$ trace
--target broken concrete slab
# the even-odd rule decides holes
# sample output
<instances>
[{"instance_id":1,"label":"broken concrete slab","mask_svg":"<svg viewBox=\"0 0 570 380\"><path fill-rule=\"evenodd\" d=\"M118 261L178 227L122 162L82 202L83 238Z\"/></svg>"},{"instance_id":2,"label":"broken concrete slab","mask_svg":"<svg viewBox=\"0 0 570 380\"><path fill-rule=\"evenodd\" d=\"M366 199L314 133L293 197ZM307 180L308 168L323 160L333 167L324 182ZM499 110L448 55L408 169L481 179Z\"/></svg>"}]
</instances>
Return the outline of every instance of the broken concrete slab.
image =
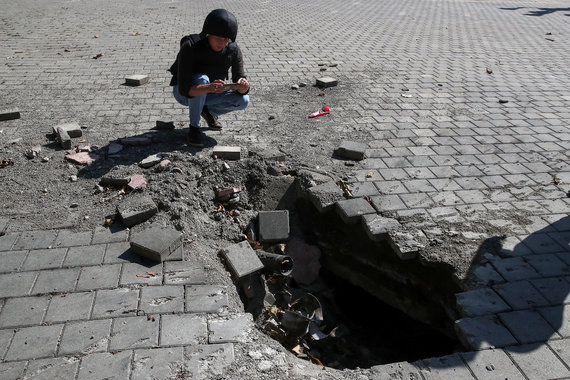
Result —
<instances>
[{"instance_id":1,"label":"broken concrete slab","mask_svg":"<svg viewBox=\"0 0 570 380\"><path fill-rule=\"evenodd\" d=\"M221 250L222 255L225 257L226 261L232 272L235 275L236 279L240 279L265 267L255 252L247 241L243 241L239 243L232 245Z\"/></svg>"},{"instance_id":2,"label":"broken concrete slab","mask_svg":"<svg viewBox=\"0 0 570 380\"><path fill-rule=\"evenodd\" d=\"M14 109L7 109L5 110L0 110L0 121L5 121L10 120L19 119L21 116L19 111Z\"/></svg>"},{"instance_id":3,"label":"broken concrete slab","mask_svg":"<svg viewBox=\"0 0 570 380\"><path fill-rule=\"evenodd\" d=\"M340 157L355 160L363 160L365 157L365 152L367 148L365 144L357 142L352 141L344 140L334 153Z\"/></svg>"},{"instance_id":4,"label":"broken concrete slab","mask_svg":"<svg viewBox=\"0 0 570 380\"><path fill-rule=\"evenodd\" d=\"M53 132L58 135L58 129L60 129L66 132L69 136L69 137L74 138L81 137L82 135L82 130L80 126L77 122L73 122L69 123L59 124L53 127Z\"/></svg>"},{"instance_id":5,"label":"broken concrete slab","mask_svg":"<svg viewBox=\"0 0 570 380\"><path fill-rule=\"evenodd\" d=\"M146 75L135 74L137 75L130 75L126 77L125 78L125 83L129 85L138 86L145 84L149 82L149 77Z\"/></svg>"},{"instance_id":6,"label":"broken concrete slab","mask_svg":"<svg viewBox=\"0 0 570 380\"><path fill-rule=\"evenodd\" d=\"M318 211L321 213L325 212L333 208L337 202L345 199L344 194L341 188L333 181L329 181L312 187L308 189L309 198Z\"/></svg>"},{"instance_id":7,"label":"broken concrete slab","mask_svg":"<svg viewBox=\"0 0 570 380\"><path fill-rule=\"evenodd\" d=\"M89 152L81 152L77 153L69 154L65 156L66 160L82 165L89 165L91 164L98 159L99 159L99 156L93 153Z\"/></svg>"},{"instance_id":8,"label":"broken concrete slab","mask_svg":"<svg viewBox=\"0 0 570 380\"><path fill-rule=\"evenodd\" d=\"M337 202L337 209L338 213L343 221L348 224L352 224L356 223L360 220L363 215L372 214L376 214L376 211L372 205L363 198L355 198L351 199L343 200Z\"/></svg>"},{"instance_id":9,"label":"broken concrete slab","mask_svg":"<svg viewBox=\"0 0 570 380\"><path fill-rule=\"evenodd\" d=\"M338 80L334 78L330 77L321 77L323 78L318 78L316 81L316 85L319 87L324 88L337 86L338 84Z\"/></svg>"},{"instance_id":10,"label":"broken concrete slab","mask_svg":"<svg viewBox=\"0 0 570 380\"><path fill-rule=\"evenodd\" d=\"M144 195L137 196L132 194L117 206L117 211L123 222L124 226L130 227L150 219L158 210L156 205L150 196Z\"/></svg>"},{"instance_id":11,"label":"broken concrete slab","mask_svg":"<svg viewBox=\"0 0 570 380\"><path fill-rule=\"evenodd\" d=\"M143 175L139 174L134 174L130 179L128 184L127 185L130 190L133 191L140 189L142 189L146 187L147 182Z\"/></svg>"},{"instance_id":12,"label":"broken concrete slab","mask_svg":"<svg viewBox=\"0 0 570 380\"><path fill-rule=\"evenodd\" d=\"M241 156L241 147L231 146L216 146L213 150L213 155L214 155L219 158L223 159L232 160L240 160Z\"/></svg>"},{"instance_id":13,"label":"broken concrete slab","mask_svg":"<svg viewBox=\"0 0 570 380\"><path fill-rule=\"evenodd\" d=\"M388 241L395 252L401 259L405 260L414 258L419 251L427 245L427 238L421 230L417 229L412 229L410 230L394 230L388 232Z\"/></svg>"},{"instance_id":14,"label":"broken concrete slab","mask_svg":"<svg viewBox=\"0 0 570 380\"><path fill-rule=\"evenodd\" d=\"M149 168L157 164L162 160L163 156L162 154L158 153L147 157L140 162L139 165L140 166L144 168Z\"/></svg>"},{"instance_id":15,"label":"broken concrete slab","mask_svg":"<svg viewBox=\"0 0 570 380\"><path fill-rule=\"evenodd\" d=\"M388 238L388 232L399 229L401 227L400 223L396 219L384 217L380 215L371 215L364 215L362 221L364 227L367 234L371 240L376 242L384 240Z\"/></svg>"},{"instance_id":16,"label":"broken concrete slab","mask_svg":"<svg viewBox=\"0 0 570 380\"><path fill-rule=\"evenodd\" d=\"M180 232L172 228L158 225L151 225L150 227L134 235L131 239L130 245L132 251L142 256L152 260L160 262L164 261L171 255L176 253L179 248L183 245L183 234Z\"/></svg>"},{"instance_id":17,"label":"broken concrete slab","mask_svg":"<svg viewBox=\"0 0 570 380\"><path fill-rule=\"evenodd\" d=\"M289 215L288 210L277 210L275 211L260 211L258 214L258 221L260 241L266 243L272 243L286 241L289 237L290 228L289 223Z\"/></svg>"}]
</instances>

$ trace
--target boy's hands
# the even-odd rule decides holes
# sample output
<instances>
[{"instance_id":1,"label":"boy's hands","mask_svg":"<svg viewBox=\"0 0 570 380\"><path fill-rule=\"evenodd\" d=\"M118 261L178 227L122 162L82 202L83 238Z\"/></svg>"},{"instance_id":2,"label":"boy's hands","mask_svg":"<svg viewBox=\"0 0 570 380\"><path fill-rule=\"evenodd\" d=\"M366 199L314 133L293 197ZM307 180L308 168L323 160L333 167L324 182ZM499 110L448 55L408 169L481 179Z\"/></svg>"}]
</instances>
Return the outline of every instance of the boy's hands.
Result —
<instances>
[{"instance_id":1,"label":"boy's hands","mask_svg":"<svg viewBox=\"0 0 570 380\"><path fill-rule=\"evenodd\" d=\"M209 92L218 93L220 93L224 91L223 89L224 81L219 79L214 81L209 84Z\"/></svg>"},{"instance_id":2,"label":"boy's hands","mask_svg":"<svg viewBox=\"0 0 570 380\"><path fill-rule=\"evenodd\" d=\"M208 92L215 93L220 93L224 91L223 84L224 86L224 81L219 79L212 82L208 85ZM247 79L242 77L238 79L237 84L238 84L237 91L242 94L244 94L248 92L250 86L248 81L247 80Z\"/></svg>"},{"instance_id":3,"label":"boy's hands","mask_svg":"<svg viewBox=\"0 0 570 380\"><path fill-rule=\"evenodd\" d=\"M246 80L248 79L241 77L243 78L239 78L237 82L238 83L238 87L237 91L242 94L244 94L248 91L250 86L248 81Z\"/></svg>"}]
</instances>

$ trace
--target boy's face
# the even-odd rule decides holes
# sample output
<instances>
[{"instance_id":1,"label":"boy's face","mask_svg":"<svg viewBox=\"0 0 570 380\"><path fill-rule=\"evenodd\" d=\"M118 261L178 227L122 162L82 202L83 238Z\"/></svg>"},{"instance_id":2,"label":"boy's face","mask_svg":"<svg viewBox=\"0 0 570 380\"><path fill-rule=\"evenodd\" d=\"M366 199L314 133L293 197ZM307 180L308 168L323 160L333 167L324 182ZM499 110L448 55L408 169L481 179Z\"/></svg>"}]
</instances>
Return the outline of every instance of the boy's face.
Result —
<instances>
[{"instance_id":1,"label":"boy's face","mask_svg":"<svg viewBox=\"0 0 570 380\"><path fill-rule=\"evenodd\" d=\"M207 36L210 46L214 51L218 52L224 49L224 47L228 44L229 40L229 38L222 37L208 34Z\"/></svg>"}]
</instances>

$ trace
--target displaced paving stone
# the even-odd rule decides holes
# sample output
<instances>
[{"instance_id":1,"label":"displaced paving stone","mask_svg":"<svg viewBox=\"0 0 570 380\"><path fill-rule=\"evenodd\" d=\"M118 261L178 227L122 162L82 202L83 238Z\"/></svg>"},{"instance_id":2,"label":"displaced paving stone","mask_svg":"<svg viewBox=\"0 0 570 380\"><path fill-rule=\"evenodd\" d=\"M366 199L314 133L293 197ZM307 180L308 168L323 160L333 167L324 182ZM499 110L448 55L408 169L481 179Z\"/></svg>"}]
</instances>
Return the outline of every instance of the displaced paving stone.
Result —
<instances>
[{"instance_id":1,"label":"displaced paving stone","mask_svg":"<svg viewBox=\"0 0 570 380\"><path fill-rule=\"evenodd\" d=\"M238 193L242 191L241 187L228 187L230 188L225 188L221 190L217 191L216 196L217 199L222 202L228 201L233 196Z\"/></svg>"},{"instance_id":2,"label":"displaced paving stone","mask_svg":"<svg viewBox=\"0 0 570 380\"><path fill-rule=\"evenodd\" d=\"M228 299L227 290L225 286L217 285L192 285L186 287L186 302L185 311L191 313L216 313L229 306Z\"/></svg>"},{"instance_id":3,"label":"displaced paving stone","mask_svg":"<svg viewBox=\"0 0 570 380\"><path fill-rule=\"evenodd\" d=\"M149 348L158 345L158 340L159 320L155 319L154 321L146 316L134 316L136 317L119 318L115 319L112 327L111 340L109 347L110 350L120 350L136 348Z\"/></svg>"},{"instance_id":4,"label":"displaced paving stone","mask_svg":"<svg viewBox=\"0 0 570 380\"><path fill-rule=\"evenodd\" d=\"M412 230L393 230L388 233L388 241L395 252L401 259L405 260L414 258L419 251L427 245L427 239L422 231L418 229L414 229Z\"/></svg>"},{"instance_id":5,"label":"displaced paving stone","mask_svg":"<svg viewBox=\"0 0 570 380\"><path fill-rule=\"evenodd\" d=\"M157 164L162 160L163 156L162 154L158 153L153 155L149 156L142 160L139 164L142 168L149 168Z\"/></svg>"},{"instance_id":6,"label":"displaced paving stone","mask_svg":"<svg viewBox=\"0 0 570 380\"><path fill-rule=\"evenodd\" d=\"M0 110L0 121L4 121L11 120L19 119L21 116L20 111L19 111L15 109L11 109L7 110Z\"/></svg>"},{"instance_id":7,"label":"displaced paving stone","mask_svg":"<svg viewBox=\"0 0 570 380\"><path fill-rule=\"evenodd\" d=\"M243 241L239 243L232 245L221 250L221 252L225 258L227 263L236 279L240 279L245 276L260 270L265 267L255 252L247 241Z\"/></svg>"},{"instance_id":8,"label":"displaced paving stone","mask_svg":"<svg viewBox=\"0 0 570 380\"><path fill-rule=\"evenodd\" d=\"M134 191L140 189L144 189L146 186L147 182L144 176L145 175L137 174L131 177L127 186L131 191Z\"/></svg>"},{"instance_id":9,"label":"displaced paving stone","mask_svg":"<svg viewBox=\"0 0 570 380\"><path fill-rule=\"evenodd\" d=\"M87 166L99 159L99 155L89 152L77 152L79 153L66 154L65 159L74 163Z\"/></svg>"},{"instance_id":10,"label":"displaced paving stone","mask_svg":"<svg viewBox=\"0 0 570 380\"><path fill-rule=\"evenodd\" d=\"M364 227L367 234L371 240L376 242L386 240L388 237L388 232L399 229L401 225L396 219L384 217L380 215L372 214L362 215L362 222Z\"/></svg>"},{"instance_id":11,"label":"displaced paving stone","mask_svg":"<svg viewBox=\"0 0 570 380\"><path fill-rule=\"evenodd\" d=\"M289 237L290 230L289 221L289 215L288 210L278 210L274 211L260 211L258 214L259 236L261 242L272 243L286 241Z\"/></svg>"},{"instance_id":12,"label":"displaced paving stone","mask_svg":"<svg viewBox=\"0 0 570 380\"><path fill-rule=\"evenodd\" d=\"M75 122L70 123L60 124L53 127L53 133L58 134L58 130L61 130L65 132L69 137L74 138L81 137L82 135L82 130L79 124Z\"/></svg>"},{"instance_id":13,"label":"displaced paving stone","mask_svg":"<svg viewBox=\"0 0 570 380\"><path fill-rule=\"evenodd\" d=\"M338 213L343 221L348 224L352 224L356 223L360 220L363 215L372 214L376 215L376 211L372 205L363 198L355 198L351 199L343 200L337 202L337 209Z\"/></svg>"},{"instance_id":14,"label":"displaced paving stone","mask_svg":"<svg viewBox=\"0 0 570 380\"><path fill-rule=\"evenodd\" d=\"M206 317L204 315L188 314L167 315L162 315L160 337L161 345L195 345L201 343L206 343L208 334Z\"/></svg>"},{"instance_id":15,"label":"displaced paving stone","mask_svg":"<svg viewBox=\"0 0 570 380\"><path fill-rule=\"evenodd\" d=\"M74 378L80 363L80 358L76 357L71 357L67 358L54 358L30 361L25 373L24 379L72 379Z\"/></svg>"},{"instance_id":16,"label":"displaced paving stone","mask_svg":"<svg viewBox=\"0 0 570 380\"><path fill-rule=\"evenodd\" d=\"M213 317L208 320L208 328L209 332L208 341L210 344L219 343L247 343L252 341L250 335L254 327L252 314L246 313L230 316L226 316L218 318Z\"/></svg>"},{"instance_id":17,"label":"displaced paving stone","mask_svg":"<svg viewBox=\"0 0 570 380\"><path fill-rule=\"evenodd\" d=\"M216 146L213 150L213 155L221 159L234 160L240 160L241 156L241 147L229 146Z\"/></svg>"},{"instance_id":18,"label":"displaced paving stone","mask_svg":"<svg viewBox=\"0 0 570 380\"><path fill-rule=\"evenodd\" d=\"M9 349L4 359L7 361L32 359L48 357L54 357L58 343L63 327L63 325L52 325L50 326L37 326L19 329L15 334Z\"/></svg>"},{"instance_id":19,"label":"displaced paving stone","mask_svg":"<svg viewBox=\"0 0 570 380\"><path fill-rule=\"evenodd\" d=\"M365 152L367 148L365 144L357 142L344 140L334 153L340 157L355 160L363 160L365 157Z\"/></svg>"},{"instance_id":20,"label":"displaced paving stone","mask_svg":"<svg viewBox=\"0 0 570 380\"><path fill-rule=\"evenodd\" d=\"M109 174L110 175L103 176L99 182L103 185L107 185L117 187L121 187L127 185L131 181L131 177L129 176L124 176Z\"/></svg>"},{"instance_id":21,"label":"displaced paving stone","mask_svg":"<svg viewBox=\"0 0 570 380\"><path fill-rule=\"evenodd\" d=\"M157 120L155 129L160 130L171 130L175 129L175 126L173 121L165 121Z\"/></svg>"},{"instance_id":22,"label":"displaced paving stone","mask_svg":"<svg viewBox=\"0 0 570 380\"><path fill-rule=\"evenodd\" d=\"M144 196L136 196L131 195L124 200L117 207L117 211L121 218L124 226L130 227L143 222L149 219L158 212L158 208L150 196L142 195Z\"/></svg>"},{"instance_id":23,"label":"displaced paving stone","mask_svg":"<svg viewBox=\"0 0 570 380\"><path fill-rule=\"evenodd\" d=\"M168 262L164 263L164 275L165 279L164 283L173 285L182 284L193 285L204 284L206 280L206 276L203 264L197 261L184 261L180 262Z\"/></svg>"},{"instance_id":24,"label":"displaced paving stone","mask_svg":"<svg viewBox=\"0 0 570 380\"><path fill-rule=\"evenodd\" d=\"M71 137L69 135L65 130L59 127L56 130L56 138L58 142L63 149L71 149L72 145Z\"/></svg>"},{"instance_id":25,"label":"displaced paving stone","mask_svg":"<svg viewBox=\"0 0 570 380\"><path fill-rule=\"evenodd\" d=\"M496 347L503 347L519 343L504 326L498 321L496 317L488 316L465 318L455 321L455 329L459 339L466 348L474 350L481 350Z\"/></svg>"},{"instance_id":26,"label":"displaced paving stone","mask_svg":"<svg viewBox=\"0 0 570 380\"><path fill-rule=\"evenodd\" d=\"M60 355L78 354L79 353L85 354L97 352L102 352L106 351L110 339L111 319L98 320L77 322L67 323L64 330L61 344L59 350Z\"/></svg>"},{"instance_id":27,"label":"displaced paving stone","mask_svg":"<svg viewBox=\"0 0 570 380\"><path fill-rule=\"evenodd\" d=\"M172 347L166 348L136 350L133 362L133 372L130 380L163 379L175 379L186 378L186 367L184 359L184 347Z\"/></svg>"},{"instance_id":28,"label":"displaced paving stone","mask_svg":"<svg viewBox=\"0 0 570 380\"><path fill-rule=\"evenodd\" d=\"M334 78L330 77L321 77L323 78L318 78L316 81L316 85L319 87L324 88L337 86L338 84L338 80Z\"/></svg>"},{"instance_id":29,"label":"displaced paving stone","mask_svg":"<svg viewBox=\"0 0 570 380\"><path fill-rule=\"evenodd\" d=\"M320 213L326 212L334 207L337 201L345 200L344 194L341 188L333 181L329 181L309 188L308 192L310 200Z\"/></svg>"},{"instance_id":30,"label":"displaced paving stone","mask_svg":"<svg viewBox=\"0 0 570 380\"><path fill-rule=\"evenodd\" d=\"M149 77L146 75L137 74L135 75L130 75L126 77L125 78L125 83L129 85L138 86L145 84L149 82Z\"/></svg>"},{"instance_id":31,"label":"displaced paving stone","mask_svg":"<svg viewBox=\"0 0 570 380\"><path fill-rule=\"evenodd\" d=\"M110 353L106 352L100 353L94 353L83 357L78 375L78 379L85 380L114 379L128 379L130 375L132 351L123 351L116 353Z\"/></svg>"},{"instance_id":32,"label":"displaced paving stone","mask_svg":"<svg viewBox=\"0 0 570 380\"><path fill-rule=\"evenodd\" d=\"M185 357L187 364L187 368L191 379L207 379L219 377L223 377L228 366L234 362L235 358L233 344L229 343L223 344L214 344L191 346L185 347Z\"/></svg>"},{"instance_id":33,"label":"displaced paving stone","mask_svg":"<svg viewBox=\"0 0 570 380\"><path fill-rule=\"evenodd\" d=\"M178 250L183 244L183 234L175 229L154 224L148 228L134 235L131 239L130 245L132 251L142 256L155 261L162 262L172 254Z\"/></svg>"}]
</instances>

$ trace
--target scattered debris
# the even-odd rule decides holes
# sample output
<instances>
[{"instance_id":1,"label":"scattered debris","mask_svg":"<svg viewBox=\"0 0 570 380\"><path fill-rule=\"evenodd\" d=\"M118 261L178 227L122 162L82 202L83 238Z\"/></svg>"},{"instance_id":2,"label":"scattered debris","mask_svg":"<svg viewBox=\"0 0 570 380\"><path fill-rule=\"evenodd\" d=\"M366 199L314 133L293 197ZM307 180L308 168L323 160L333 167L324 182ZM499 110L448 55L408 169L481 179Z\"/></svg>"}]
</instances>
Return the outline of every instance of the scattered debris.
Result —
<instances>
[{"instance_id":1,"label":"scattered debris","mask_svg":"<svg viewBox=\"0 0 570 380\"><path fill-rule=\"evenodd\" d=\"M102 53L100 53L96 55L92 58L94 59L98 59L104 56L104 54Z\"/></svg>"},{"instance_id":2,"label":"scattered debris","mask_svg":"<svg viewBox=\"0 0 570 380\"><path fill-rule=\"evenodd\" d=\"M27 151L26 150L25 156L30 159L33 159L37 157L41 151L41 147L40 145L36 145L33 147Z\"/></svg>"},{"instance_id":3,"label":"scattered debris","mask_svg":"<svg viewBox=\"0 0 570 380\"><path fill-rule=\"evenodd\" d=\"M145 188L147 183L146 178L145 180L144 175L138 174L136 174L131 177L129 182L127 185L130 190L133 191Z\"/></svg>"},{"instance_id":4,"label":"scattered debris","mask_svg":"<svg viewBox=\"0 0 570 380\"><path fill-rule=\"evenodd\" d=\"M81 152L77 153L67 154L65 157L66 160L82 165L89 165L99 159L99 156L96 154L88 152Z\"/></svg>"},{"instance_id":5,"label":"scattered debris","mask_svg":"<svg viewBox=\"0 0 570 380\"><path fill-rule=\"evenodd\" d=\"M225 188L216 192L216 197L218 201L224 202L229 200L240 192L242 191L241 187L232 187L228 188Z\"/></svg>"},{"instance_id":6,"label":"scattered debris","mask_svg":"<svg viewBox=\"0 0 570 380\"><path fill-rule=\"evenodd\" d=\"M322 107L323 108L319 111L316 111L310 114L309 117L310 118L314 118L320 116L326 115L330 113L330 108L326 105Z\"/></svg>"},{"instance_id":7,"label":"scattered debris","mask_svg":"<svg viewBox=\"0 0 570 380\"><path fill-rule=\"evenodd\" d=\"M493 72L491 69L487 68L486 69L487 74L492 74Z\"/></svg>"},{"instance_id":8,"label":"scattered debris","mask_svg":"<svg viewBox=\"0 0 570 380\"><path fill-rule=\"evenodd\" d=\"M17 110L1 110L0 113L0 121L4 121L18 119L21 117L20 112Z\"/></svg>"},{"instance_id":9,"label":"scattered debris","mask_svg":"<svg viewBox=\"0 0 570 380\"><path fill-rule=\"evenodd\" d=\"M287 276L292 273L293 265L293 261L291 257L284 255L257 250L256 253L264 265L265 271L269 273L275 273L279 274L283 276Z\"/></svg>"},{"instance_id":10,"label":"scattered debris","mask_svg":"<svg viewBox=\"0 0 570 380\"><path fill-rule=\"evenodd\" d=\"M142 160L139 164L142 168L149 168L157 164L162 160L163 156L161 153L159 153L149 156Z\"/></svg>"},{"instance_id":11,"label":"scattered debris","mask_svg":"<svg viewBox=\"0 0 570 380\"><path fill-rule=\"evenodd\" d=\"M508 100L504 99L499 99L499 103L501 104L505 104L509 102Z\"/></svg>"},{"instance_id":12,"label":"scattered debris","mask_svg":"<svg viewBox=\"0 0 570 380\"><path fill-rule=\"evenodd\" d=\"M556 175L552 175L552 182L554 185L558 185L562 183L562 182Z\"/></svg>"},{"instance_id":13,"label":"scattered debris","mask_svg":"<svg viewBox=\"0 0 570 380\"><path fill-rule=\"evenodd\" d=\"M0 163L0 168L4 168L5 167L14 165L14 161L13 161L9 159L3 158L1 162Z\"/></svg>"}]
</instances>

